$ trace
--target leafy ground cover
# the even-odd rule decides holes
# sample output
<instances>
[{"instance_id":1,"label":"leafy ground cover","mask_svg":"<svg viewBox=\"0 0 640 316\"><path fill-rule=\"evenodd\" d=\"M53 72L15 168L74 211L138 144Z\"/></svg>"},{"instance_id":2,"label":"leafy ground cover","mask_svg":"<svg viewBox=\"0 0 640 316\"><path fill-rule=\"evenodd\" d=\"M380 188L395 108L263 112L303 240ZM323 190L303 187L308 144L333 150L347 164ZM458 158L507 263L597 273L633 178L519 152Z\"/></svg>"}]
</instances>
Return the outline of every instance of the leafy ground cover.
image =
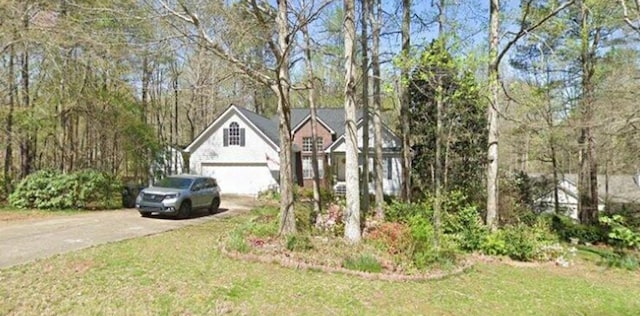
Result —
<instances>
[{"instance_id":1,"label":"leafy ground cover","mask_svg":"<svg viewBox=\"0 0 640 316\"><path fill-rule=\"evenodd\" d=\"M246 225L249 215L211 221L162 234L95 247L0 271L0 315L58 314L73 315L189 315L244 314L254 315L319 314L343 315L420 314L505 315L540 314L631 315L640 310L640 273L621 269L611 269L593 264L595 258L589 254L579 255L571 268L561 268L552 263L538 264L534 263L516 264L506 259L476 258L473 267L463 272L439 280L423 281L396 281L374 280L342 273L328 273L313 269L295 269L277 264L237 260L228 257L220 250L238 226Z\"/></svg>"}]
</instances>

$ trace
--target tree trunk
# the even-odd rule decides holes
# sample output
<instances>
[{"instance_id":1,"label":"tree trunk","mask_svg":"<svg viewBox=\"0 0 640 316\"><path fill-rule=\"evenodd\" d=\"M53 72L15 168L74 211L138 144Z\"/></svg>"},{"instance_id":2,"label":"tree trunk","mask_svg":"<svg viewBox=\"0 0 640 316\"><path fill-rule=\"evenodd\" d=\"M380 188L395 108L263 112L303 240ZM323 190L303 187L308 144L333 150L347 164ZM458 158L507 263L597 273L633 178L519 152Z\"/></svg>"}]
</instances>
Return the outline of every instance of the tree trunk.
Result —
<instances>
[{"instance_id":1,"label":"tree trunk","mask_svg":"<svg viewBox=\"0 0 640 316\"><path fill-rule=\"evenodd\" d=\"M321 210L320 180L319 176L318 155L316 143L317 135L316 99L315 76L313 69L311 50L311 41L309 35L307 23L304 23L301 28L303 35L305 44L304 48L304 52L307 75L309 78L309 92L308 96L310 109L310 114L311 134L313 142L312 151L313 190L313 210L314 214L319 214Z\"/></svg>"},{"instance_id":2,"label":"tree trunk","mask_svg":"<svg viewBox=\"0 0 640 316\"><path fill-rule=\"evenodd\" d=\"M354 17L355 11L354 0L344 0L344 20L343 24L344 38L345 78L345 86L344 90L345 98L344 104L345 114L345 132L346 158L346 194L345 235L346 240L351 243L359 243L361 238L360 215L360 203L358 159L357 132L355 104L355 48L356 34Z\"/></svg>"},{"instance_id":3,"label":"tree trunk","mask_svg":"<svg viewBox=\"0 0 640 316\"><path fill-rule=\"evenodd\" d=\"M580 12L581 60L582 79L581 84L582 94L581 99L579 104L581 117L581 134L579 140L581 151L581 157L580 164L581 168L578 191L579 190L578 212L581 222L585 224L590 224L597 223L598 217L598 207L599 201L598 197L596 149L592 127L594 120L594 95L593 77L595 70L594 50L598 45L598 31L595 32L594 44L590 43L591 31L589 27L589 12L587 7L582 0L577 2Z\"/></svg>"},{"instance_id":4,"label":"tree trunk","mask_svg":"<svg viewBox=\"0 0 640 316\"><path fill-rule=\"evenodd\" d=\"M292 160L292 148L290 118L290 107L289 98L290 92L289 69L289 29L287 13L288 11L288 1L278 1L278 14L276 20L278 31L278 41L280 57L277 76L277 81L274 89L278 98L278 113L280 113L279 125L280 147L280 185L281 199L280 203L281 211L281 219L279 232L283 235L288 235L296 233L296 224L294 210L293 183Z\"/></svg>"},{"instance_id":5,"label":"tree trunk","mask_svg":"<svg viewBox=\"0 0 640 316\"><path fill-rule=\"evenodd\" d=\"M369 150L369 94L369 70L368 45L367 22L369 12L370 0L361 0L362 9L361 16L361 34L362 56L362 63L361 67L362 71L362 100L363 138L362 136L363 146L362 154L363 156L361 193L363 197L362 202L362 209L366 217L370 207L369 188L370 179L369 174L369 159L370 155Z\"/></svg>"},{"instance_id":6,"label":"tree trunk","mask_svg":"<svg viewBox=\"0 0 640 316\"><path fill-rule=\"evenodd\" d=\"M376 217L380 219L384 219L384 210L383 206L384 202L383 181L383 159L382 146L383 142L382 137L381 106L381 76L379 56L380 37L382 8L380 0L374 0L375 7L370 7L370 18L372 26L372 64L373 86L373 125L374 123L375 174L376 178L375 183L375 209Z\"/></svg>"},{"instance_id":7,"label":"tree trunk","mask_svg":"<svg viewBox=\"0 0 640 316\"><path fill-rule=\"evenodd\" d=\"M435 160L434 180L435 188L435 194L433 216L434 238L434 248L439 251L440 241L441 220L442 208L442 193L443 159L442 150L443 152L442 144L444 136L443 133L443 117L444 113L443 90L441 78L437 74L436 101L436 127Z\"/></svg>"},{"instance_id":8,"label":"tree trunk","mask_svg":"<svg viewBox=\"0 0 640 316\"><path fill-rule=\"evenodd\" d=\"M434 247L437 252L440 248L440 234L441 226L442 206L443 158L443 148L442 144L445 138L443 125L444 107L444 91L441 73L436 73L436 111L436 131L435 154L435 168L434 172L435 196L433 209ZM442 51L446 51L446 44L444 30L444 0L439 0L438 7L439 36L438 45L442 45Z\"/></svg>"},{"instance_id":9,"label":"tree trunk","mask_svg":"<svg viewBox=\"0 0 640 316\"><path fill-rule=\"evenodd\" d=\"M30 124L24 134L20 146L21 160L21 178L24 178L32 172L35 155L34 148L36 128ZM21 70L22 98L22 107L26 108L28 116L32 116L31 106L30 85L30 72L29 68L30 64L29 49L28 45L25 41L21 62L22 69ZM29 27L29 18L25 9L25 16L23 19L23 23L24 31L27 32Z\"/></svg>"},{"instance_id":10,"label":"tree trunk","mask_svg":"<svg viewBox=\"0 0 640 316\"><path fill-rule=\"evenodd\" d=\"M552 162L554 190L553 189L554 197L554 209L556 214L559 214L560 210L559 199L559 192L558 183L559 185L558 168L557 155L555 146L552 139L551 150L551 158Z\"/></svg>"},{"instance_id":11,"label":"tree trunk","mask_svg":"<svg viewBox=\"0 0 640 316\"><path fill-rule=\"evenodd\" d=\"M8 90L9 98L8 102L9 110L6 119L5 131L6 135L6 142L3 172L4 180L4 189L6 194L12 193L13 171L13 149L12 145L13 141L13 115L15 104L16 93L15 72L15 51L14 44L10 44L9 50L8 79Z\"/></svg>"},{"instance_id":12,"label":"tree trunk","mask_svg":"<svg viewBox=\"0 0 640 316\"><path fill-rule=\"evenodd\" d=\"M177 164L178 154L173 150L178 150L179 140L179 130L178 126L179 120L179 78L180 74L178 70L177 62L171 66L173 66L172 73L173 71L173 76L172 81L174 93L173 112L173 124L174 129L171 134L173 139L170 142L170 152L169 159L170 163L169 170L169 174L177 174L181 172L177 168Z\"/></svg>"},{"instance_id":13,"label":"tree trunk","mask_svg":"<svg viewBox=\"0 0 640 316\"><path fill-rule=\"evenodd\" d=\"M493 230L496 228L496 221L498 214L498 149L499 129L498 125L499 95L498 53L499 37L499 17L500 11L499 0L490 0L489 50L489 90L491 94L490 104L487 110L488 122L488 152L487 156L488 160L487 171L487 200L486 225Z\"/></svg>"},{"instance_id":14,"label":"tree trunk","mask_svg":"<svg viewBox=\"0 0 640 316\"><path fill-rule=\"evenodd\" d=\"M411 200L411 161L412 157L411 153L410 132L409 112L410 100L409 89L401 84L401 119L402 145L402 199L407 202ZM402 38L402 52L403 64L401 71L402 82L409 82L410 72L408 61L410 50L410 35L411 13L411 0L403 0Z\"/></svg>"}]
</instances>

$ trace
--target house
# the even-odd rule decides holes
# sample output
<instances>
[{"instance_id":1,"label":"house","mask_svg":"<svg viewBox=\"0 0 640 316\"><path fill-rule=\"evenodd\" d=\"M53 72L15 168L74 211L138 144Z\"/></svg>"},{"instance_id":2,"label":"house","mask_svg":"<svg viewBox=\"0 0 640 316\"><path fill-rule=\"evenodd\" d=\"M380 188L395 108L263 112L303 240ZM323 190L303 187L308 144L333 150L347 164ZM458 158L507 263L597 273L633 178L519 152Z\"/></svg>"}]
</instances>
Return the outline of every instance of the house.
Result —
<instances>
[{"instance_id":1,"label":"house","mask_svg":"<svg viewBox=\"0 0 640 316\"><path fill-rule=\"evenodd\" d=\"M598 193L599 199L598 210L601 211L605 210L605 206L615 204L620 205L640 203L640 176L636 175L598 175ZM578 208L578 190L577 186L578 176L575 174L565 174L559 176L558 185L558 203L560 207L567 214L563 214L577 220L579 219ZM554 213L554 191L551 190L539 198L535 202L536 208L541 212ZM538 178L543 177L549 179L549 176L537 175L531 175Z\"/></svg>"},{"instance_id":2,"label":"house","mask_svg":"<svg viewBox=\"0 0 640 316\"><path fill-rule=\"evenodd\" d=\"M279 154L278 119L265 117L239 106L231 105L188 145L185 151L189 156L189 168L190 172L216 177L223 193L257 196L261 192L278 188L280 171ZM313 145L318 149L319 171L322 186L329 188L338 186L345 181L344 162L344 109L317 109L317 132L315 142L311 134L310 109L292 109L291 116L292 140L294 152L292 157L294 176L297 184L303 187L311 187L313 173L311 165ZM384 153L385 181L383 185L387 194L399 194L401 181L400 162L400 140L388 127L384 126ZM362 152L362 120L359 116L358 128L359 146ZM370 139L370 148L373 148L373 135ZM372 162L369 167L373 170Z\"/></svg>"}]
</instances>

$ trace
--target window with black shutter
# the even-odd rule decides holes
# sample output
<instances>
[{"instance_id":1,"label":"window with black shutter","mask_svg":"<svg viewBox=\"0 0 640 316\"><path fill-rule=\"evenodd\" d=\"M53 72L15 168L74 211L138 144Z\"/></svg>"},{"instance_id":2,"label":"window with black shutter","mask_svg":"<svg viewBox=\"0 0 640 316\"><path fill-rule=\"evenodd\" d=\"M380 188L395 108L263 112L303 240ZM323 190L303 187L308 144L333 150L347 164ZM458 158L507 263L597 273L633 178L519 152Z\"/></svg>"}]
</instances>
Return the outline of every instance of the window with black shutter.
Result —
<instances>
[{"instance_id":1,"label":"window with black shutter","mask_svg":"<svg viewBox=\"0 0 640 316\"><path fill-rule=\"evenodd\" d=\"M238 122L231 122L228 128L223 128L223 146L227 147L228 146L240 146L244 147L246 143L245 136L245 128L240 128Z\"/></svg>"}]
</instances>

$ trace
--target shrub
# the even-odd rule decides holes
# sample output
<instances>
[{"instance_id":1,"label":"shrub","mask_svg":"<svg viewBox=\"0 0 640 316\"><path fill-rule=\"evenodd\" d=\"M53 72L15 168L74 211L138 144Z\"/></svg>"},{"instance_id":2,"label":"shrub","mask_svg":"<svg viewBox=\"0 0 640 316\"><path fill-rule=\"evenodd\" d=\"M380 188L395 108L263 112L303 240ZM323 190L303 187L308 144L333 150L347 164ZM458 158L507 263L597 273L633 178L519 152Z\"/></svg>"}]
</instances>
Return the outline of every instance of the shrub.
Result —
<instances>
[{"instance_id":1,"label":"shrub","mask_svg":"<svg viewBox=\"0 0 640 316\"><path fill-rule=\"evenodd\" d=\"M367 239L375 244L383 247L390 254L394 255L406 253L410 246L412 240L409 228L406 224L390 222L384 222L370 231L366 236Z\"/></svg>"},{"instance_id":2,"label":"shrub","mask_svg":"<svg viewBox=\"0 0 640 316\"><path fill-rule=\"evenodd\" d=\"M480 246L480 250L485 254L494 256L507 255L508 253L507 244L502 229L497 231L489 234L484 237Z\"/></svg>"},{"instance_id":3,"label":"shrub","mask_svg":"<svg viewBox=\"0 0 640 316\"><path fill-rule=\"evenodd\" d=\"M290 251L304 251L313 249L313 246L309 237L310 236L302 235L290 235L286 237L286 248Z\"/></svg>"},{"instance_id":4,"label":"shrub","mask_svg":"<svg viewBox=\"0 0 640 316\"><path fill-rule=\"evenodd\" d=\"M372 273L378 273L382 271L382 266L378 260L374 256L367 254L363 254L356 257L348 257L344 259L343 263L343 267L347 269Z\"/></svg>"},{"instance_id":5,"label":"shrub","mask_svg":"<svg viewBox=\"0 0 640 316\"><path fill-rule=\"evenodd\" d=\"M626 226L624 217L620 215L614 215L611 217L603 216L598 220L612 229L610 230L608 235L610 244L611 244L620 252L629 249L634 249L636 250L640 248L640 231L635 231Z\"/></svg>"},{"instance_id":6,"label":"shrub","mask_svg":"<svg viewBox=\"0 0 640 316\"><path fill-rule=\"evenodd\" d=\"M333 190L327 188L321 187L319 191L320 195L320 200L322 204L322 207L324 207L330 203L334 200ZM313 201L313 188L300 188L297 194L298 194L301 199Z\"/></svg>"},{"instance_id":7,"label":"shrub","mask_svg":"<svg viewBox=\"0 0 640 316\"><path fill-rule=\"evenodd\" d=\"M16 189L9 197L9 201L12 206L18 208L56 209L87 208L97 209L116 208L120 206L121 184L111 175L91 170L81 171L69 174L62 174L56 171L43 170L29 175L19 183Z\"/></svg>"},{"instance_id":8,"label":"shrub","mask_svg":"<svg viewBox=\"0 0 640 316\"><path fill-rule=\"evenodd\" d=\"M525 261L532 261L535 259L537 242L530 232L527 226L521 225L506 228L504 231L504 236L507 247L507 255L514 260Z\"/></svg>"},{"instance_id":9,"label":"shrub","mask_svg":"<svg viewBox=\"0 0 640 316\"><path fill-rule=\"evenodd\" d=\"M318 215L315 224L315 228L322 232L331 234L335 236L342 236L344 233L344 224L343 220L344 206L336 203L333 203L328 206L327 210Z\"/></svg>"},{"instance_id":10,"label":"shrub","mask_svg":"<svg viewBox=\"0 0 640 316\"><path fill-rule=\"evenodd\" d=\"M422 216L427 218L431 218L433 212L429 204L423 203L405 203L397 201L392 201L390 204L386 205L385 212L385 219L388 221L395 222L408 223L409 219L415 216Z\"/></svg>"},{"instance_id":11,"label":"shrub","mask_svg":"<svg viewBox=\"0 0 640 316\"><path fill-rule=\"evenodd\" d=\"M295 209L295 213L296 225L298 232L310 232L312 226L315 219L313 213L313 206L308 204L298 203Z\"/></svg>"},{"instance_id":12,"label":"shrub","mask_svg":"<svg viewBox=\"0 0 640 316\"><path fill-rule=\"evenodd\" d=\"M440 244L438 249L433 248L423 249L415 252L412 259L415 266L419 269L423 269L434 265L441 266L453 266L457 261L458 257L458 253L455 242L448 238L449 235L442 235L440 239Z\"/></svg>"},{"instance_id":13,"label":"shrub","mask_svg":"<svg viewBox=\"0 0 640 316\"><path fill-rule=\"evenodd\" d=\"M488 232L480 216L480 213L475 206L468 205L458 209L446 213L444 219L444 232L453 235L456 242L461 249L467 251L474 251L479 249L484 239Z\"/></svg>"},{"instance_id":14,"label":"shrub","mask_svg":"<svg viewBox=\"0 0 640 316\"><path fill-rule=\"evenodd\" d=\"M507 226L484 237L480 249L484 253L490 255L506 255L515 260L524 261L530 261L543 259L547 260L550 254L549 246L557 243L557 237L551 233L549 225L545 220L538 220L534 226L529 226L522 224Z\"/></svg>"},{"instance_id":15,"label":"shrub","mask_svg":"<svg viewBox=\"0 0 640 316\"><path fill-rule=\"evenodd\" d=\"M596 225L586 225L575 222L574 220L566 216L554 215L551 221L551 228L563 241L570 242L574 237L585 243L590 243L605 242L607 239L607 229L604 227Z\"/></svg>"}]
</instances>

